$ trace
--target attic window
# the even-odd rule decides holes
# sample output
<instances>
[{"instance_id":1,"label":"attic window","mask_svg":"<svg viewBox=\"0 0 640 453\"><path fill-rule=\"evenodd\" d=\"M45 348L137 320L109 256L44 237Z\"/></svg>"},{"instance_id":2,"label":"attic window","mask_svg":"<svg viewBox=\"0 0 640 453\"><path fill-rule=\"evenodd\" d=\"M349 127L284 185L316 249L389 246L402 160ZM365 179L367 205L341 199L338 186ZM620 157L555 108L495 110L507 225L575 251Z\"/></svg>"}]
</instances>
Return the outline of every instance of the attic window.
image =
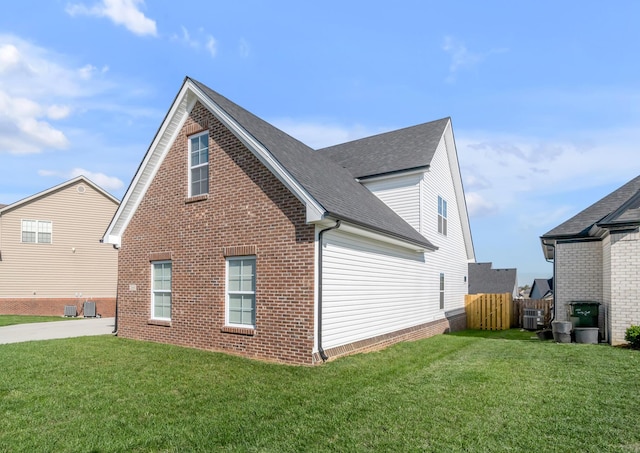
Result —
<instances>
[{"instance_id":1,"label":"attic window","mask_svg":"<svg viewBox=\"0 0 640 453\"><path fill-rule=\"evenodd\" d=\"M189 156L190 161L189 180L189 196L192 197L209 193L209 156L208 131L205 132L189 137Z\"/></svg>"}]
</instances>

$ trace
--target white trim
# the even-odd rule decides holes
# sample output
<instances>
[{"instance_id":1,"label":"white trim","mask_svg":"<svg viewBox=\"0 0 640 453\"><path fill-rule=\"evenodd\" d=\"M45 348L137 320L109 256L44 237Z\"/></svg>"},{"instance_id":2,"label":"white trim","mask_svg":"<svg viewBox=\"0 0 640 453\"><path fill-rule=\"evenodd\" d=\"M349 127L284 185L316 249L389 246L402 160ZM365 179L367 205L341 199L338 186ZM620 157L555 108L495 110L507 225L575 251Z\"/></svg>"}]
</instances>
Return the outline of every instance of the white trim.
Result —
<instances>
[{"instance_id":1,"label":"white trim","mask_svg":"<svg viewBox=\"0 0 640 453\"><path fill-rule=\"evenodd\" d=\"M257 273L257 260L255 255L231 256L225 258L225 326L231 327L255 329L257 304L256 297ZM230 309L229 302L229 296L230 292L229 287L229 265L231 261L242 261L245 260L253 260L253 291L234 291L233 294L249 294L253 295L253 303L252 324L233 323L229 321L229 313Z\"/></svg>"},{"instance_id":2,"label":"white trim","mask_svg":"<svg viewBox=\"0 0 640 453\"><path fill-rule=\"evenodd\" d=\"M70 186L79 182L83 182L89 185L115 203L119 203L118 199L88 179L84 176L80 175L72 179L50 188L13 203L0 208L0 215L6 211L12 210L21 205L43 197L53 192L61 189L65 187Z\"/></svg>"},{"instance_id":3,"label":"white trim","mask_svg":"<svg viewBox=\"0 0 640 453\"><path fill-rule=\"evenodd\" d=\"M410 250L420 252L425 252L430 250L418 245L404 240L394 238L390 236L357 226L343 221L340 226L340 230L353 234L385 243L401 247Z\"/></svg>"},{"instance_id":4,"label":"white trim","mask_svg":"<svg viewBox=\"0 0 640 453\"><path fill-rule=\"evenodd\" d=\"M224 125L228 127L237 138L274 174L307 208L307 222L322 219L325 212L324 208L314 199L272 155L267 149L243 128L229 115L212 100L207 96L194 84L188 80L187 83L192 91L198 96L200 100Z\"/></svg>"},{"instance_id":5,"label":"white trim","mask_svg":"<svg viewBox=\"0 0 640 453\"><path fill-rule=\"evenodd\" d=\"M119 248L121 244L121 237L138 207L155 176L161 163L175 140L188 116L189 111L187 107L189 91L186 82L180 90L144 157L132 181L103 237L103 242L113 244ZM153 157L156 161L151 168L149 172L145 172ZM173 129L169 130L171 125Z\"/></svg>"},{"instance_id":6,"label":"white trim","mask_svg":"<svg viewBox=\"0 0 640 453\"><path fill-rule=\"evenodd\" d=\"M171 260L159 260L157 261L151 261L150 265L151 267L151 285L150 283L151 296L150 319L170 321L172 316L166 317L155 317L155 292L161 292L164 294L168 293L170 296L170 313L173 308L173 266ZM171 287L168 292L165 290L155 291L154 286L155 264L171 264Z\"/></svg>"},{"instance_id":7,"label":"white trim","mask_svg":"<svg viewBox=\"0 0 640 453\"><path fill-rule=\"evenodd\" d=\"M209 130L207 130L187 136L188 143L187 150L188 173L187 177L188 183L188 191L189 197L200 195L208 194L210 185L210 157ZM205 164L201 163L197 165L192 165L191 161L192 157L192 139L207 135L207 160ZM207 190L208 191L196 194L193 194L192 189L192 170L196 168L201 168L205 166L207 167Z\"/></svg>"},{"instance_id":8,"label":"white trim","mask_svg":"<svg viewBox=\"0 0 640 453\"><path fill-rule=\"evenodd\" d=\"M456 197L458 212L461 224L467 258L468 263L476 261L470 225L467 208L465 195L462 181L459 163L453 133L451 120L449 119L444 131L443 136L444 141L449 160L450 170L454 185L454 189Z\"/></svg>"},{"instance_id":9,"label":"white trim","mask_svg":"<svg viewBox=\"0 0 640 453\"><path fill-rule=\"evenodd\" d=\"M301 186L271 154L268 150L253 137L189 79L186 79L171 107L146 153L120 205L106 231L103 238L103 242L114 244L117 248L121 246L122 235L142 200L165 157L181 130L191 110L198 100L242 142L306 207L307 223L322 220L327 211Z\"/></svg>"},{"instance_id":10,"label":"white trim","mask_svg":"<svg viewBox=\"0 0 640 453\"><path fill-rule=\"evenodd\" d=\"M20 225L20 243L25 244L53 244L53 222L50 220L38 220L30 218L21 218ZM47 242L41 242L39 239L39 228L41 224L49 224L50 226L49 230L50 240ZM35 233L35 240L32 242L23 240L23 233L26 231ZM35 231L25 230L24 228L24 222L33 222L35 225Z\"/></svg>"}]
</instances>

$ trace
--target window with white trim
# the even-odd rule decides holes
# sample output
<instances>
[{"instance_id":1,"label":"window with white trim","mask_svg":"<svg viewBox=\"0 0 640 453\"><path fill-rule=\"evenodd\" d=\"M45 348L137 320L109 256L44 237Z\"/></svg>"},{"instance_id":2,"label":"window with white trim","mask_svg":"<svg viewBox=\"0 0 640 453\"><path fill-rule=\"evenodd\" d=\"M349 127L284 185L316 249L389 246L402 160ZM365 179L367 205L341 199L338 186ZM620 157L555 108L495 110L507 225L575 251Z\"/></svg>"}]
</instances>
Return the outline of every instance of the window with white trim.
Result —
<instances>
[{"instance_id":1,"label":"window with white trim","mask_svg":"<svg viewBox=\"0 0 640 453\"><path fill-rule=\"evenodd\" d=\"M205 132L189 137L189 156L190 161L189 180L189 196L195 196L209 193L209 154L208 131Z\"/></svg>"},{"instance_id":2,"label":"window with white trim","mask_svg":"<svg viewBox=\"0 0 640 453\"><path fill-rule=\"evenodd\" d=\"M26 220L22 220L21 233L21 241L24 243L46 243L50 244L52 241L52 221Z\"/></svg>"},{"instance_id":3,"label":"window with white trim","mask_svg":"<svg viewBox=\"0 0 640 453\"><path fill-rule=\"evenodd\" d=\"M152 319L162 319L171 320L171 309L172 295L171 291L172 273L172 265L171 261L158 261L152 263Z\"/></svg>"},{"instance_id":4,"label":"window with white trim","mask_svg":"<svg viewBox=\"0 0 640 453\"><path fill-rule=\"evenodd\" d=\"M227 260L227 295L226 299L227 309L227 324L232 326L255 327L255 303L256 261L255 257L229 257Z\"/></svg>"},{"instance_id":5,"label":"window with white trim","mask_svg":"<svg viewBox=\"0 0 640 453\"><path fill-rule=\"evenodd\" d=\"M439 307L442 311L443 310L445 305L445 275L444 273L440 273L439 302Z\"/></svg>"},{"instance_id":6,"label":"window with white trim","mask_svg":"<svg viewBox=\"0 0 640 453\"><path fill-rule=\"evenodd\" d=\"M447 234L447 201L440 196L438 196L438 232L446 236Z\"/></svg>"}]
</instances>

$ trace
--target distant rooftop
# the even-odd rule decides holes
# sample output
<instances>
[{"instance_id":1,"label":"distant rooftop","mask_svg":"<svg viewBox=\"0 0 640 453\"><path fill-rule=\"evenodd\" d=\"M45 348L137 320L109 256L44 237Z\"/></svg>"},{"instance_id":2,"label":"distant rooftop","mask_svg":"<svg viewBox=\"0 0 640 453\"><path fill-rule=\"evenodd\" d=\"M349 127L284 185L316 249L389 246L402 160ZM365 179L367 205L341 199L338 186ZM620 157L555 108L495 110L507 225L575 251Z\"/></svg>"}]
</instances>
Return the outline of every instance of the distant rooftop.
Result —
<instances>
[{"instance_id":1,"label":"distant rooftop","mask_svg":"<svg viewBox=\"0 0 640 453\"><path fill-rule=\"evenodd\" d=\"M468 266L468 294L499 294L508 293L513 294L516 287L517 277L517 269L513 268L505 269L492 269L492 262L486 263L470 263Z\"/></svg>"}]
</instances>

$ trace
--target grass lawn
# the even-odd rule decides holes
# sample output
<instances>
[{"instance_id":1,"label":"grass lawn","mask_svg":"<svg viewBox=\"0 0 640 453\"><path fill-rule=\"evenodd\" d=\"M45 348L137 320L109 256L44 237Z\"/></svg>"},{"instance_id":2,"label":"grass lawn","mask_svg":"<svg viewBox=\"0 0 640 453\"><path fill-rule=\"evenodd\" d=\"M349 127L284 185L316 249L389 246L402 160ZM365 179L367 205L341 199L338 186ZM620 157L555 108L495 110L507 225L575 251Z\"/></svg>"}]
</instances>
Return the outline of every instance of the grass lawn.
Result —
<instances>
[{"instance_id":1,"label":"grass lawn","mask_svg":"<svg viewBox=\"0 0 640 453\"><path fill-rule=\"evenodd\" d=\"M0 315L0 327L4 326L22 324L30 323L49 322L69 320L79 319L81 318L76 318L56 316L39 316L17 315Z\"/></svg>"},{"instance_id":2,"label":"grass lawn","mask_svg":"<svg viewBox=\"0 0 640 453\"><path fill-rule=\"evenodd\" d=\"M380 352L351 356L313 368L268 364L219 354L107 336L0 345L0 451L48 451L65 452L108 451L139 452L153 451L334 452L387 451L398 452L538 452L640 452L639 410L640 406L640 351L596 345L559 344L531 340L532 333L513 331L499 335L466 332L397 345Z\"/></svg>"}]
</instances>

